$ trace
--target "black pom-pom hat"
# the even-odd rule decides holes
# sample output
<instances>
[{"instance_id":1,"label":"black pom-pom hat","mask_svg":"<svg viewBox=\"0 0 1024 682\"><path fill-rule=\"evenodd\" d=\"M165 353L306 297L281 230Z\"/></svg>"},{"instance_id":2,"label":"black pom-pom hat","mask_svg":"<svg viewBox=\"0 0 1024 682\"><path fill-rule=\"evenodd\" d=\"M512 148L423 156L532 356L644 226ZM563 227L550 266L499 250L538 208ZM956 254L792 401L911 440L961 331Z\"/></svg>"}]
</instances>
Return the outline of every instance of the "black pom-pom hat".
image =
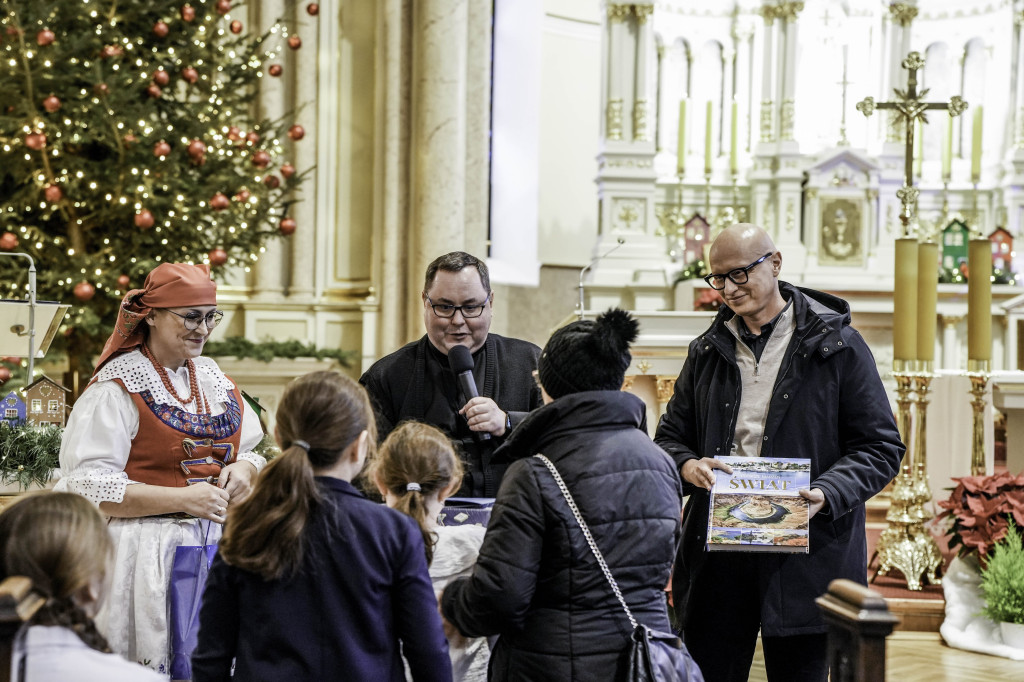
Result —
<instances>
[{"instance_id":1,"label":"black pom-pom hat","mask_svg":"<svg viewBox=\"0 0 1024 682\"><path fill-rule=\"evenodd\" d=\"M599 390L620 390L631 359L629 348L638 335L639 323L624 310L613 308L600 315L593 321L588 320L576 321L556 331L547 342L537 363L540 381L548 395L553 399L576 392Z\"/></svg>"}]
</instances>

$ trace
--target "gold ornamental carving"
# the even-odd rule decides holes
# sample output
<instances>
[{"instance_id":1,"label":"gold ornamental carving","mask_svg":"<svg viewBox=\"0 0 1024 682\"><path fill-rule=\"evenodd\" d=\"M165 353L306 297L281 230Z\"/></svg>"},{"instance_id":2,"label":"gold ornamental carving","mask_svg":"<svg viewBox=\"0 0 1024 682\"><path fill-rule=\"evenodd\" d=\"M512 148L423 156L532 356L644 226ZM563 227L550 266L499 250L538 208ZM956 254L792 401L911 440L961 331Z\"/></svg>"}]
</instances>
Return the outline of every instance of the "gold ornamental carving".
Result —
<instances>
[{"instance_id":1,"label":"gold ornamental carving","mask_svg":"<svg viewBox=\"0 0 1024 682\"><path fill-rule=\"evenodd\" d=\"M633 114L633 141L648 141L648 126L647 122L648 116L648 112L647 107L648 103L646 99L639 99L634 103Z\"/></svg>"},{"instance_id":2,"label":"gold ornamental carving","mask_svg":"<svg viewBox=\"0 0 1024 682\"><path fill-rule=\"evenodd\" d=\"M902 27L908 27L912 21L918 15L918 10L916 6L906 3L892 3L889 7L890 13L894 21Z\"/></svg>"},{"instance_id":3,"label":"gold ornamental carving","mask_svg":"<svg viewBox=\"0 0 1024 682\"><path fill-rule=\"evenodd\" d=\"M768 143L773 141L772 128L773 117L772 115L773 103L770 99L761 103L760 114L760 141Z\"/></svg>"},{"instance_id":4,"label":"gold ornamental carving","mask_svg":"<svg viewBox=\"0 0 1024 682\"><path fill-rule=\"evenodd\" d=\"M798 13L804 9L804 2L800 1L786 1L778 4L775 10L775 15L779 18L787 22L793 22L796 20Z\"/></svg>"},{"instance_id":5,"label":"gold ornamental carving","mask_svg":"<svg viewBox=\"0 0 1024 682\"><path fill-rule=\"evenodd\" d=\"M627 4L609 4L607 7L607 15L610 22L615 22L624 21L631 14L631 5Z\"/></svg>"},{"instance_id":6,"label":"gold ornamental carving","mask_svg":"<svg viewBox=\"0 0 1024 682\"><path fill-rule=\"evenodd\" d=\"M634 383L635 376L630 375L626 375L620 390L628 392L632 390Z\"/></svg>"},{"instance_id":7,"label":"gold ornamental carving","mask_svg":"<svg viewBox=\"0 0 1024 682\"><path fill-rule=\"evenodd\" d=\"M677 378L672 376L658 376L656 381L657 391L657 397L660 404L665 404L671 399L674 394L674 389Z\"/></svg>"},{"instance_id":8,"label":"gold ornamental carving","mask_svg":"<svg viewBox=\"0 0 1024 682\"><path fill-rule=\"evenodd\" d=\"M782 102L780 126L781 126L780 137L783 140L793 140L795 112L795 102L791 99L787 99Z\"/></svg>"},{"instance_id":9,"label":"gold ornamental carving","mask_svg":"<svg viewBox=\"0 0 1024 682\"><path fill-rule=\"evenodd\" d=\"M818 198L818 188L808 188L806 191L806 197L812 201Z\"/></svg>"},{"instance_id":10,"label":"gold ornamental carving","mask_svg":"<svg viewBox=\"0 0 1024 682\"><path fill-rule=\"evenodd\" d=\"M760 8L760 13L764 20L766 26L772 26L777 15L777 8L773 5L765 5Z\"/></svg>"},{"instance_id":11,"label":"gold ornamental carving","mask_svg":"<svg viewBox=\"0 0 1024 682\"><path fill-rule=\"evenodd\" d=\"M611 99L608 103L606 129L607 127L607 139L612 140L622 140L623 106L623 99Z\"/></svg>"},{"instance_id":12,"label":"gold ornamental carving","mask_svg":"<svg viewBox=\"0 0 1024 682\"><path fill-rule=\"evenodd\" d=\"M633 12L637 19L637 24L643 25L653 13L654 9L653 5L644 5L638 4L632 6Z\"/></svg>"}]
</instances>

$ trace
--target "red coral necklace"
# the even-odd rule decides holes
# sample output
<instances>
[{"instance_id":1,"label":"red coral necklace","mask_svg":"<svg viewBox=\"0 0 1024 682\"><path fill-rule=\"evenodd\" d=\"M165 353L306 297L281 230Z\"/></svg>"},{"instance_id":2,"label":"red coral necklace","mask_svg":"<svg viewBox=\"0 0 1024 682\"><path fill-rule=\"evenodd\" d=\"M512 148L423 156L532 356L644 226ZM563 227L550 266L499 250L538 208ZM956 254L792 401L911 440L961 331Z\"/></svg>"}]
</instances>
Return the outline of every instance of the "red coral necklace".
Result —
<instances>
[{"instance_id":1,"label":"red coral necklace","mask_svg":"<svg viewBox=\"0 0 1024 682\"><path fill-rule=\"evenodd\" d=\"M190 393L184 397L179 396L171 380L167 371L155 358L144 342L140 347L141 354L148 359L160 378L166 390L183 405L187 405L195 400L197 412L199 414L209 413L209 406L205 396L199 391L195 366L192 359L187 359L185 364L189 380Z\"/></svg>"}]
</instances>

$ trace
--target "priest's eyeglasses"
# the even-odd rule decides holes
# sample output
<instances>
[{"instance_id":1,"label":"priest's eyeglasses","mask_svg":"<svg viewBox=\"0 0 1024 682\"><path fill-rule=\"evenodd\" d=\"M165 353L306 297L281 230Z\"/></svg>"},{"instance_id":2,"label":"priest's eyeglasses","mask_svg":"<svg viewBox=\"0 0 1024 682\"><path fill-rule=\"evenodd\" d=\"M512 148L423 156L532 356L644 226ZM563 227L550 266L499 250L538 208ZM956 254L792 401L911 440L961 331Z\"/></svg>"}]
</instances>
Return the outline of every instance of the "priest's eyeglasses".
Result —
<instances>
[{"instance_id":1,"label":"priest's eyeglasses","mask_svg":"<svg viewBox=\"0 0 1024 682\"><path fill-rule=\"evenodd\" d=\"M224 312L219 310L211 311L204 316L196 312L191 312L187 314L181 314L168 309L168 312L183 319L184 325L187 330L192 331L197 329L202 321L206 324L207 329L211 330L217 326L223 318Z\"/></svg>"},{"instance_id":2,"label":"priest's eyeglasses","mask_svg":"<svg viewBox=\"0 0 1024 682\"><path fill-rule=\"evenodd\" d=\"M457 311L461 311L463 318L470 319L480 317L485 309L487 302L491 300L491 295L489 295L482 304L474 304L458 306L447 304L435 304L428 298L426 299L436 316L443 318L453 318Z\"/></svg>"},{"instance_id":3,"label":"priest's eyeglasses","mask_svg":"<svg viewBox=\"0 0 1024 682\"><path fill-rule=\"evenodd\" d=\"M704 279L714 290L723 290L725 286L726 277L735 284L740 285L747 284L749 277L749 271L773 255L773 252L769 252L752 263L744 267L734 269L724 274L713 274L707 275Z\"/></svg>"}]
</instances>

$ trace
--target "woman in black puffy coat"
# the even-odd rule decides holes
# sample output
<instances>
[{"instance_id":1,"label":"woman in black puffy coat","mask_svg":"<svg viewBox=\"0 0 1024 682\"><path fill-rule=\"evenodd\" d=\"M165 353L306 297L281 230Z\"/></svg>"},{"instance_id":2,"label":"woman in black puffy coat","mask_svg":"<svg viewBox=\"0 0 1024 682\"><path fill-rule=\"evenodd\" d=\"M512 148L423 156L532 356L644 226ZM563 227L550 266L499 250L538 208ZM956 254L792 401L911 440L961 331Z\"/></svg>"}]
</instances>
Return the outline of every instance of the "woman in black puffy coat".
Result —
<instances>
[{"instance_id":1,"label":"woman in black puffy coat","mask_svg":"<svg viewBox=\"0 0 1024 682\"><path fill-rule=\"evenodd\" d=\"M563 478L637 621L660 631L670 630L664 594L680 534L681 484L674 464L647 434L644 402L620 389L631 358L628 345L636 338L638 324L625 312L614 308L593 321L577 321L555 332L539 359L538 372L546 404L529 415L494 455L514 460L501 483L478 562L471 577L451 583L444 592L441 606L446 619L466 636L500 636L491 658L489 680L614 680L624 664L632 628L548 469L534 454L542 453L552 461Z\"/></svg>"}]
</instances>

